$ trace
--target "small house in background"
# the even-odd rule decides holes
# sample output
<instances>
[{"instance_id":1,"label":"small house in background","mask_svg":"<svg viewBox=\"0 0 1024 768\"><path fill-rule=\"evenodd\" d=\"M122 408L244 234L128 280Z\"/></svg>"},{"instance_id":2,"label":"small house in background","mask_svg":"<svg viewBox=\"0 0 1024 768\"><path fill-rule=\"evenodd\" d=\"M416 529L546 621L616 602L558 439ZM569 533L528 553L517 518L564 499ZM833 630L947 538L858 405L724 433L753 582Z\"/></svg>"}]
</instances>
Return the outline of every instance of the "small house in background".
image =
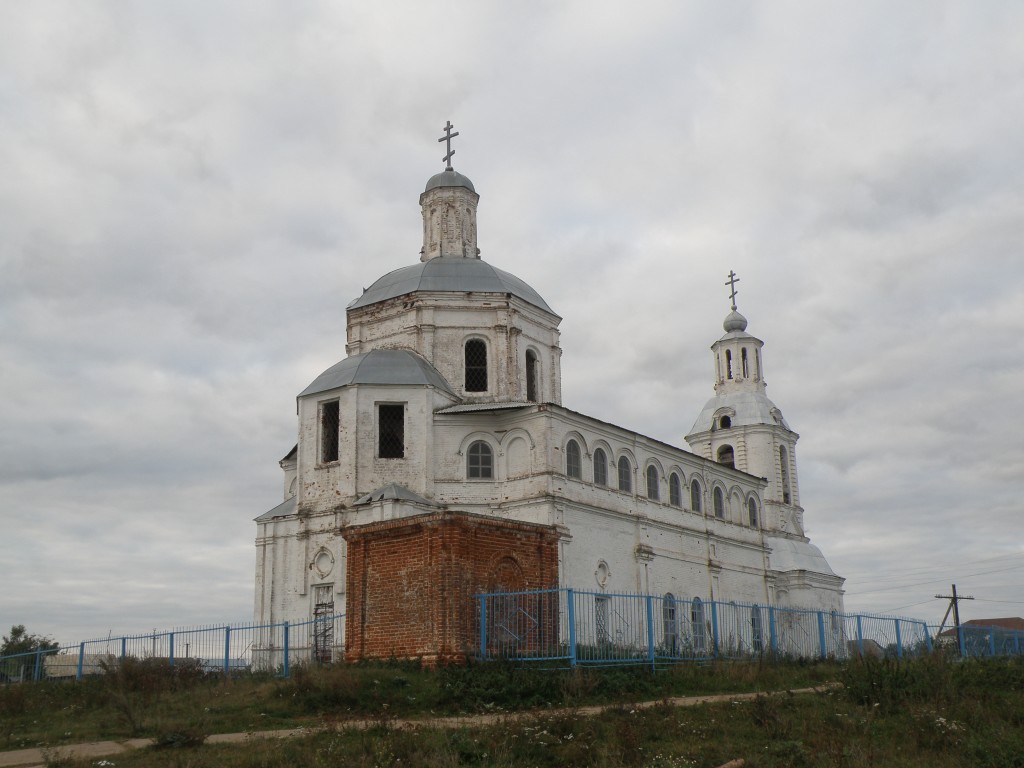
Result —
<instances>
[{"instance_id":1,"label":"small house in background","mask_svg":"<svg viewBox=\"0 0 1024 768\"><path fill-rule=\"evenodd\" d=\"M1024 617L1003 617L1000 618L974 619L960 623L964 646L962 650L964 655L1017 654L1024 653ZM935 641L938 647L955 648L958 644L957 632L955 628L949 628L939 633Z\"/></svg>"}]
</instances>

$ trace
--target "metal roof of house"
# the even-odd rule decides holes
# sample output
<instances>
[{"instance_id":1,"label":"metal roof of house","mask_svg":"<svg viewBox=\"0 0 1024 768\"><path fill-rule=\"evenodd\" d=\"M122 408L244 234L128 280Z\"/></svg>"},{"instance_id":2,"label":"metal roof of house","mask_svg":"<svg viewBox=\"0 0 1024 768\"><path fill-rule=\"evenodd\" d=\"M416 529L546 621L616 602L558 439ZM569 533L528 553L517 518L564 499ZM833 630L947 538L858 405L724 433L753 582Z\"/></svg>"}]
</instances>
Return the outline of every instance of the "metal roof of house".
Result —
<instances>
[{"instance_id":1,"label":"metal roof of house","mask_svg":"<svg viewBox=\"0 0 1024 768\"><path fill-rule=\"evenodd\" d=\"M551 314L556 314L535 290L519 278L476 258L450 257L440 257L392 271L377 280L358 298L348 305L348 309L356 309L417 291L466 293L470 292L511 294Z\"/></svg>"},{"instance_id":2,"label":"metal roof of house","mask_svg":"<svg viewBox=\"0 0 1024 768\"><path fill-rule=\"evenodd\" d=\"M373 384L419 386L423 385L435 387L450 394L455 394L451 387L441 374L426 360L411 350L399 349L374 349L369 352L349 357L337 363L322 373L298 395L302 397L354 384Z\"/></svg>"},{"instance_id":3,"label":"metal roof of house","mask_svg":"<svg viewBox=\"0 0 1024 768\"><path fill-rule=\"evenodd\" d=\"M836 576L824 557L819 548L809 542L765 535L764 540L766 545L770 546L770 570L782 572L791 571L806 571L819 574Z\"/></svg>"},{"instance_id":4,"label":"metal roof of house","mask_svg":"<svg viewBox=\"0 0 1024 768\"><path fill-rule=\"evenodd\" d=\"M283 502L255 519L256 522L265 522L275 518L286 517L294 514L297 506L297 496L293 496Z\"/></svg>"},{"instance_id":5,"label":"metal roof of house","mask_svg":"<svg viewBox=\"0 0 1024 768\"><path fill-rule=\"evenodd\" d=\"M775 404L764 393L746 392L732 392L713 397L705 405L688 434L695 434L713 429L715 414L723 408L731 408L734 412L730 419L733 427L747 426L764 424L771 425L780 425L792 431Z\"/></svg>"},{"instance_id":6,"label":"metal roof of house","mask_svg":"<svg viewBox=\"0 0 1024 768\"><path fill-rule=\"evenodd\" d=\"M485 403L476 403L458 404L440 409L435 413L444 414L475 412L514 409L538 405L537 403L529 402L489 402Z\"/></svg>"},{"instance_id":7,"label":"metal roof of house","mask_svg":"<svg viewBox=\"0 0 1024 768\"><path fill-rule=\"evenodd\" d=\"M354 505L362 505L384 500L395 500L406 501L434 507L442 507L443 505L423 497L405 487L395 483L391 483L357 499Z\"/></svg>"}]
</instances>

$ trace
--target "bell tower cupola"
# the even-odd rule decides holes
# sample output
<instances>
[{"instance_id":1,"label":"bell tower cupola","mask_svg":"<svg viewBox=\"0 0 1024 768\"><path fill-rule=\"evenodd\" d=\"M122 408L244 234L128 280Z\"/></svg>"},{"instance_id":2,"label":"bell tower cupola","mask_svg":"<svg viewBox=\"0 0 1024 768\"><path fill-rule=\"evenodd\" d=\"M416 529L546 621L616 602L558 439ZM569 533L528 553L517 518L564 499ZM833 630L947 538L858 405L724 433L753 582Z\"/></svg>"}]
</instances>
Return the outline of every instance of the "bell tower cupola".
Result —
<instances>
[{"instance_id":1,"label":"bell tower cupola","mask_svg":"<svg viewBox=\"0 0 1024 768\"><path fill-rule=\"evenodd\" d=\"M445 135L437 141L446 143L446 153L442 158L446 164L445 170L430 177L420 198L423 222L423 244L419 259L424 262L436 258L480 258L480 252L477 246L477 206L479 197L470 178L454 170L451 160L456 151L451 148L451 140L460 134L452 131L453 125L448 121L445 127Z\"/></svg>"},{"instance_id":2,"label":"bell tower cupola","mask_svg":"<svg viewBox=\"0 0 1024 768\"><path fill-rule=\"evenodd\" d=\"M715 377L714 382L715 396L708 401L686 438L693 451L707 458L766 479L768 483L765 500L765 526L798 536L804 535L796 471L795 448L799 435L790 429L778 407L767 397L762 354L764 342L747 332L747 319L738 311L736 303L738 277L731 270L726 286L730 288L731 310L723 322L724 335L712 344Z\"/></svg>"}]
</instances>

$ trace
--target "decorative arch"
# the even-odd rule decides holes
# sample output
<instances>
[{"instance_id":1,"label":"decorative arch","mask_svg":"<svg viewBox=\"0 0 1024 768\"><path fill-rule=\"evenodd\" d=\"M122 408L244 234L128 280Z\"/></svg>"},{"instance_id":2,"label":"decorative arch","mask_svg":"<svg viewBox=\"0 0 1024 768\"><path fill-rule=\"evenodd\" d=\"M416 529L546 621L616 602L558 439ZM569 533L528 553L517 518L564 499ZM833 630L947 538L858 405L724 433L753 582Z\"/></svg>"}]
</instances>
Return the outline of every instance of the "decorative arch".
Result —
<instances>
[{"instance_id":1,"label":"decorative arch","mask_svg":"<svg viewBox=\"0 0 1024 768\"><path fill-rule=\"evenodd\" d=\"M741 522L743 518L743 513L744 507L742 493L737 489L733 489L729 496L729 502L727 506L727 519L733 522Z\"/></svg>"},{"instance_id":2,"label":"decorative arch","mask_svg":"<svg viewBox=\"0 0 1024 768\"><path fill-rule=\"evenodd\" d=\"M726 495L724 490L721 485L715 484L712 491L712 508L715 519L725 519L726 515Z\"/></svg>"},{"instance_id":3,"label":"decorative arch","mask_svg":"<svg viewBox=\"0 0 1024 768\"><path fill-rule=\"evenodd\" d=\"M760 527L760 507L756 494L750 494L747 499L746 506L748 526L756 528Z\"/></svg>"},{"instance_id":4,"label":"decorative arch","mask_svg":"<svg viewBox=\"0 0 1024 768\"><path fill-rule=\"evenodd\" d=\"M531 458L532 452L529 448L526 440L522 437L517 435L506 442L503 439L503 450L506 469L505 477L522 477L531 473Z\"/></svg>"},{"instance_id":5,"label":"decorative arch","mask_svg":"<svg viewBox=\"0 0 1024 768\"><path fill-rule=\"evenodd\" d=\"M702 502L703 492L702 485L698 479L695 477L691 479L689 488L690 492L690 507L692 512L700 513L704 510Z\"/></svg>"}]
</instances>

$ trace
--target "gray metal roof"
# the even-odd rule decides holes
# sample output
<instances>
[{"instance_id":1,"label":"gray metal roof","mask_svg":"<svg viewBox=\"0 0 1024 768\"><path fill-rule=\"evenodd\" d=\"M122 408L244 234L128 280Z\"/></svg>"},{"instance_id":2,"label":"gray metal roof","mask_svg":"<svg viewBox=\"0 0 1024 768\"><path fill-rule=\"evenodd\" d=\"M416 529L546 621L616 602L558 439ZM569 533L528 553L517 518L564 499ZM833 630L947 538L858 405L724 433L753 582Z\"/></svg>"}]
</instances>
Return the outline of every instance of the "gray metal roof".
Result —
<instances>
[{"instance_id":1,"label":"gray metal roof","mask_svg":"<svg viewBox=\"0 0 1024 768\"><path fill-rule=\"evenodd\" d=\"M408 501L427 506L442 507L443 505L423 497L405 487L395 483L391 483L357 499L354 505L362 505L383 500L393 500Z\"/></svg>"},{"instance_id":2,"label":"gray metal roof","mask_svg":"<svg viewBox=\"0 0 1024 768\"><path fill-rule=\"evenodd\" d=\"M348 305L348 309L355 309L418 291L441 292L452 292L509 293L552 314L556 314L534 289L522 280L479 259L458 257L441 257L392 271L377 280L358 298Z\"/></svg>"},{"instance_id":3,"label":"gray metal roof","mask_svg":"<svg viewBox=\"0 0 1024 768\"><path fill-rule=\"evenodd\" d=\"M429 179L425 187L424 192L430 191L432 189L442 187L464 187L475 193L476 191L474 186L470 179L464 175L452 169L448 169L436 174Z\"/></svg>"},{"instance_id":4,"label":"gray metal roof","mask_svg":"<svg viewBox=\"0 0 1024 768\"><path fill-rule=\"evenodd\" d=\"M732 408L735 413L731 418L732 427L768 424L773 425L778 424L792 431L775 404L765 394L749 392L734 392L713 397L706 404L690 430L689 435L711 430L713 426L715 413L724 408Z\"/></svg>"},{"instance_id":5,"label":"gray metal roof","mask_svg":"<svg viewBox=\"0 0 1024 768\"><path fill-rule=\"evenodd\" d=\"M297 505L297 496L293 496L255 519L256 522L265 522L275 518L290 516L295 513Z\"/></svg>"},{"instance_id":6,"label":"gray metal roof","mask_svg":"<svg viewBox=\"0 0 1024 768\"><path fill-rule=\"evenodd\" d=\"M763 540L770 549L770 570L779 572L794 571L802 571L835 576L835 574L824 557L819 548L809 542L766 535Z\"/></svg>"},{"instance_id":7,"label":"gray metal roof","mask_svg":"<svg viewBox=\"0 0 1024 768\"><path fill-rule=\"evenodd\" d=\"M537 403L529 402L490 402L486 403L478 403L458 404L437 410L437 413L442 414L462 413L471 412L482 412L498 410L515 409L538 405Z\"/></svg>"},{"instance_id":8,"label":"gray metal roof","mask_svg":"<svg viewBox=\"0 0 1024 768\"><path fill-rule=\"evenodd\" d=\"M375 349L363 354L351 356L334 365L322 373L298 395L302 397L354 384L373 384L417 386L423 385L435 387L450 394L455 394L446 380L429 362L411 350L399 349Z\"/></svg>"}]
</instances>

